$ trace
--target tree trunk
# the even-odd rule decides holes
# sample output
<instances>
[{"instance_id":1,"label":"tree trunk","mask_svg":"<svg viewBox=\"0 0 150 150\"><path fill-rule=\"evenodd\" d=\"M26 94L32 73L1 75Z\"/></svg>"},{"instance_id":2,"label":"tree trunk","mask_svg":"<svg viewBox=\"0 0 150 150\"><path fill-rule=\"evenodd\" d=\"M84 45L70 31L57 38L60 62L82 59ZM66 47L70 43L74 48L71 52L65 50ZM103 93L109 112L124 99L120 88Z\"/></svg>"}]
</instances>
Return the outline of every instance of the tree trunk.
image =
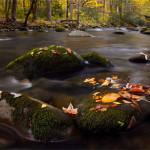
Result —
<instances>
[{"instance_id":1,"label":"tree trunk","mask_svg":"<svg viewBox=\"0 0 150 150\"><path fill-rule=\"evenodd\" d=\"M67 4L66 15L66 19L68 23L68 19L69 7L69 0L67 0Z\"/></svg>"},{"instance_id":2,"label":"tree trunk","mask_svg":"<svg viewBox=\"0 0 150 150\"><path fill-rule=\"evenodd\" d=\"M37 4L38 0L35 0L35 4L34 2L32 13L33 11L33 21L37 20Z\"/></svg>"},{"instance_id":3,"label":"tree trunk","mask_svg":"<svg viewBox=\"0 0 150 150\"><path fill-rule=\"evenodd\" d=\"M48 21L52 21L52 17L51 4L51 0L47 0L47 19Z\"/></svg>"},{"instance_id":4,"label":"tree trunk","mask_svg":"<svg viewBox=\"0 0 150 150\"><path fill-rule=\"evenodd\" d=\"M25 0L23 0L23 4L24 14L26 17L26 7Z\"/></svg>"},{"instance_id":5,"label":"tree trunk","mask_svg":"<svg viewBox=\"0 0 150 150\"><path fill-rule=\"evenodd\" d=\"M31 13L32 10L35 2L37 0L32 0L32 1L29 11L26 16L24 24L25 28L27 25L28 18Z\"/></svg>"},{"instance_id":6,"label":"tree trunk","mask_svg":"<svg viewBox=\"0 0 150 150\"><path fill-rule=\"evenodd\" d=\"M8 21L8 0L6 0L5 3L5 9L6 21Z\"/></svg>"},{"instance_id":7,"label":"tree trunk","mask_svg":"<svg viewBox=\"0 0 150 150\"><path fill-rule=\"evenodd\" d=\"M12 12L11 17L12 21L16 21L16 16L17 4L17 0L13 0L12 7Z\"/></svg>"},{"instance_id":8,"label":"tree trunk","mask_svg":"<svg viewBox=\"0 0 150 150\"><path fill-rule=\"evenodd\" d=\"M79 26L80 18L80 1L78 0L78 8L77 21L77 22Z\"/></svg>"}]
</instances>

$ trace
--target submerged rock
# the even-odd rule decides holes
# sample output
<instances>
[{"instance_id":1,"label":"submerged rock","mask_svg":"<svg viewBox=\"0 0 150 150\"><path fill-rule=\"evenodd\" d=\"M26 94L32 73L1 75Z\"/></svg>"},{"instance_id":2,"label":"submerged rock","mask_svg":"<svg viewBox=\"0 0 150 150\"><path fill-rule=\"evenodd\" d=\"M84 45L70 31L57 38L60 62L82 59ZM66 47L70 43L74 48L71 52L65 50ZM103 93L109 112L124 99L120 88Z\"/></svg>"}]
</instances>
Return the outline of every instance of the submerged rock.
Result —
<instances>
[{"instance_id":1,"label":"submerged rock","mask_svg":"<svg viewBox=\"0 0 150 150\"><path fill-rule=\"evenodd\" d=\"M26 77L31 78L42 76L47 76L51 77L52 76L61 75L67 73L71 73L80 69L83 68L84 64L84 62L81 56L75 52L68 48L63 47L59 46L49 46L51 47L37 48L36 48L32 50L13 61L8 64L5 68L7 71L18 74L22 74Z\"/></svg>"},{"instance_id":2,"label":"submerged rock","mask_svg":"<svg viewBox=\"0 0 150 150\"><path fill-rule=\"evenodd\" d=\"M78 30L77 30L70 32L68 35L68 36L73 37L92 37L92 35L86 32Z\"/></svg>"},{"instance_id":3,"label":"submerged rock","mask_svg":"<svg viewBox=\"0 0 150 150\"><path fill-rule=\"evenodd\" d=\"M93 92L91 95L87 96L81 100L80 104L78 106L78 114L76 118L76 122L79 128L80 128L86 132L89 133L99 134L100 133L109 133L113 132L126 131L134 126L136 126L140 124L143 121L150 115L150 111L149 106L150 108L150 103L146 101L139 101L137 102L139 106L140 110L136 109L134 105L130 103L124 103L115 107L111 107L106 110L101 111L97 110L90 110L90 109L95 107L100 104L103 105L105 104L103 103L95 103L95 101L92 97ZM104 88L99 90L96 92L100 92L102 96L103 95L109 93L118 93L118 91L114 89ZM107 103L108 105L114 103Z\"/></svg>"},{"instance_id":4,"label":"submerged rock","mask_svg":"<svg viewBox=\"0 0 150 150\"><path fill-rule=\"evenodd\" d=\"M112 65L110 61L106 58L103 57L96 52L88 52L90 53L83 54L82 57L85 61L88 61L89 65L96 65L102 67L112 67Z\"/></svg>"},{"instance_id":5,"label":"submerged rock","mask_svg":"<svg viewBox=\"0 0 150 150\"><path fill-rule=\"evenodd\" d=\"M125 33L124 32L120 30L115 30L117 31L113 32L115 34L124 35Z\"/></svg>"},{"instance_id":6,"label":"submerged rock","mask_svg":"<svg viewBox=\"0 0 150 150\"><path fill-rule=\"evenodd\" d=\"M6 121L10 123L8 124L20 132L24 138L30 139L33 140L39 140L43 142L54 141L55 141L66 138L67 137L69 133L69 129L70 129L72 125L72 121L70 117L66 116L62 111L50 105L44 103L36 99L34 99L23 94L10 93L6 92L1 92L0 109L0 119ZM5 124L6 123L4 121L0 122Z\"/></svg>"}]
</instances>

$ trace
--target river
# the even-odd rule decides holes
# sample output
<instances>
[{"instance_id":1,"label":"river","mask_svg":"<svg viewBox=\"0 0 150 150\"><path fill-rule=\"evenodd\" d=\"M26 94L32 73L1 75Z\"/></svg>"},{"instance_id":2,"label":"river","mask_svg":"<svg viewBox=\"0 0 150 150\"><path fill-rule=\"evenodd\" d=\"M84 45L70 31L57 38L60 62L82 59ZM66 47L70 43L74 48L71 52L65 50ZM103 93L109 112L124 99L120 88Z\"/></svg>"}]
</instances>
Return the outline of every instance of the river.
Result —
<instances>
[{"instance_id":1,"label":"river","mask_svg":"<svg viewBox=\"0 0 150 150\"><path fill-rule=\"evenodd\" d=\"M69 37L67 36L68 32L60 32L62 33L54 32L43 33L33 32L22 32L18 31L14 32L1 32L0 35L0 90L3 90L11 92L22 92L55 106L61 109L62 106L67 106L70 102L74 103L87 93L91 90L80 87L76 84L83 79L104 72L126 72L130 73L131 77L131 82L145 84L150 86L150 64L138 64L129 62L128 59L136 55L136 53L143 52L150 55L150 36L148 35L141 34L137 31L129 31L124 28L121 29L127 34L123 35L116 35L111 33L115 30L108 27L108 29L90 29L86 31L94 36L90 37L80 37L82 38ZM5 74L2 70L8 63L18 57L32 49L39 47L49 46L51 45L56 45L68 47L80 54L93 51L97 52L103 56L108 58L112 63L115 66L111 68L87 68L74 74L68 75L64 77L50 79L42 78L27 82L21 81L13 76L9 74ZM41 143L24 140L17 132L2 125L0 125L0 148L9 148L50 149L87 149L89 150L96 149L150 149L150 121L147 121L133 130L126 133L121 133L114 135L100 135L98 136L86 135L79 130L75 128L72 132L72 136L64 141L60 141L56 143L41 144Z\"/></svg>"}]
</instances>

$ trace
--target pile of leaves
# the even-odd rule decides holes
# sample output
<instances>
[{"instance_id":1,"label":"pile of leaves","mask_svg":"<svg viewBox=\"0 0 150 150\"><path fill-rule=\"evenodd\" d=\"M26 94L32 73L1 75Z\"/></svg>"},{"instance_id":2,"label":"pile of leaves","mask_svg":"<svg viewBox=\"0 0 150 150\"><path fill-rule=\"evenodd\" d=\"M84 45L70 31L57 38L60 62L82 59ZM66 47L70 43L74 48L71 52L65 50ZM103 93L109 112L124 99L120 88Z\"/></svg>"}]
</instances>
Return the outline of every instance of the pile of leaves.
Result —
<instances>
[{"instance_id":1,"label":"pile of leaves","mask_svg":"<svg viewBox=\"0 0 150 150\"><path fill-rule=\"evenodd\" d=\"M112 77L113 78L107 77L106 79L102 79L98 80L98 82L95 81L95 78L86 79L84 82L89 82L87 83L93 84L94 87L101 88L105 86L119 90L119 92L117 93L108 93L104 95L103 95L99 92L97 92L93 94L93 98L97 104L95 108L91 108L90 110L102 111L106 111L108 108L112 107L116 107L125 103L128 104L132 104L130 105L136 109L136 110L141 112L140 106L139 106L137 102L142 100L147 101L145 98L145 96L149 96L150 94L150 87L145 85L139 84L138 85L131 83L126 83L126 84L120 79L116 76Z\"/></svg>"}]
</instances>

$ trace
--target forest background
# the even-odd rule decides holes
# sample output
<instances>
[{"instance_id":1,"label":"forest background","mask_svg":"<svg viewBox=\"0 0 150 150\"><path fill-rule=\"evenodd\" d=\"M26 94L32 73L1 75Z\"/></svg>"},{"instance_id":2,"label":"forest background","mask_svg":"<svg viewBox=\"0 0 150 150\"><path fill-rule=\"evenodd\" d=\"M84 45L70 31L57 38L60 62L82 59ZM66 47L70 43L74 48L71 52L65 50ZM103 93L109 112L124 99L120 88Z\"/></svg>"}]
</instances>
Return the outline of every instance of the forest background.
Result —
<instances>
[{"instance_id":1,"label":"forest background","mask_svg":"<svg viewBox=\"0 0 150 150\"><path fill-rule=\"evenodd\" d=\"M109 26L121 26L119 25L126 26L128 25L133 26L143 26L147 24L150 17L150 0L0 0L0 21L11 21L13 22L17 21L21 21L25 23L26 26L27 22L31 23L35 23L46 22L50 24L54 24L65 21L73 21L78 24L90 25Z\"/></svg>"}]
</instances>

